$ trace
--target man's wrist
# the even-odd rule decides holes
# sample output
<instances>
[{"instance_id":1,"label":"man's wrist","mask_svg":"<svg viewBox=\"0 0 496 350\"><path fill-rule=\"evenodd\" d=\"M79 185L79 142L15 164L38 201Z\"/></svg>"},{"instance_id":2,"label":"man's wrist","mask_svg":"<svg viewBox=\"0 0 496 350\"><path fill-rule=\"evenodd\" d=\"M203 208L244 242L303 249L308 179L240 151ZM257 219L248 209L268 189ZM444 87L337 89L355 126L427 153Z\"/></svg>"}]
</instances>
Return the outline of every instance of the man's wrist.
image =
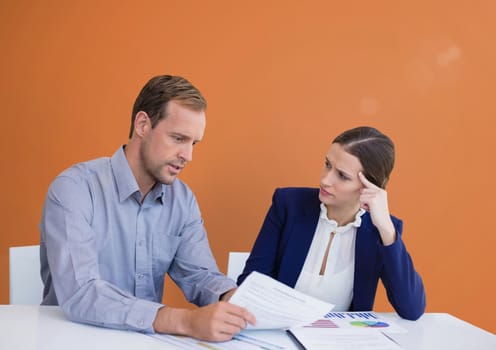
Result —
<instances>
[{"instance_id":1,"label":"man's wrist","mask_svg":"<svg viewBox=\"0 0 496 350\"><path fill-rule=\"evenodd\" d=\"M185 309L173 308L165 306L158 309L153 325L154 330L158 333L162 333L184 335L190 335L190 326L189 316L192 310Z\"/></svg>"},{"instance_id":2,"label":"man's wrist","mask_svg":"<svg viewBox=\"0 0 496 350\"><path fill-rule=\"evenodd\" d=\"M224 293L220 296L219 301L229 301L232 296L236 290L238 288L233 288Z\"/></svg>"}]
</instances>

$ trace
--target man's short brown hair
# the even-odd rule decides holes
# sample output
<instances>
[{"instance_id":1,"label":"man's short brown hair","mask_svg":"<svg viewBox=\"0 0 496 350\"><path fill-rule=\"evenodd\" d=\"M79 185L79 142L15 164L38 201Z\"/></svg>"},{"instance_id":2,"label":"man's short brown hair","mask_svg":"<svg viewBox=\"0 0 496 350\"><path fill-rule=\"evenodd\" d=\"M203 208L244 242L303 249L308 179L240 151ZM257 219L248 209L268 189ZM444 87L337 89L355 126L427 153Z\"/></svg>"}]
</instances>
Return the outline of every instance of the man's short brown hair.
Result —
<instances>
[{"instance_id":1,"label":"man's short brown hair","mask_svg":"<svg viewBox=\"0 0 496 350\"><path fill-rule=\"evenodd\" d=\"M191 84L188 80L179 76L162 75L154 77L147 82L140 92L134 104L132 113L131 126L129 135L130 139L133 133L136 114L141 111L146 112L151 121L152 129L162 119L166 118L166 113L167 103L172 100L176 101L182 105L196 111L204 111L207 106L206 101L198 89Z\"/></svg>"}]
</instances>

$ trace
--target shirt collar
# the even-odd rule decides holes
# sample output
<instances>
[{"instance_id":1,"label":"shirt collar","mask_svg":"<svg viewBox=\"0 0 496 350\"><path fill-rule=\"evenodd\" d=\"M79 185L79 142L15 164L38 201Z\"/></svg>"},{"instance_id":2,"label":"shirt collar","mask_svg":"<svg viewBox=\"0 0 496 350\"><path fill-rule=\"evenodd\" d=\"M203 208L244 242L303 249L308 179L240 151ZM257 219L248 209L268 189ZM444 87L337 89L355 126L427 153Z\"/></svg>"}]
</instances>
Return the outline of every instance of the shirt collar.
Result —
<instances>
[{"instance_id":1,"label":"shirt collar","mask_svg":"<svg viewBox=\"0 0 496 350\"><path fill-rule=\"evenodd\" d=\"M168 185L163 184L159 184L157 183L152 189L149 195L150 196L155 200L161 200L159 201L163 204L164 203L165 193L166 190ZM176 180L177 179L173 180L176 181Z\"/></svg>"},{"instance_id":2,"label":"shirt collar","mask_svg":"<svg viewBox=\"0 0 496 350\"><path fill-rule=\"evenodd\" d=\"M121 146L114 154L111 158L110 163L111 163L112 171L117 189L120 203L125 200L132 195L137 192L139 192L139 187L132 171L126 158L124 151L125 146Z\"/></svg>"},{"instance_id":3,"label":"shirt collar","mask_svg":"<svg viewBox=\"0 0 496 350\"><path fill-rule=\"evenodd\" d=\"M361 217L366 211L362 208L361 207L355 215L355 219L354 221L349 223L344 226L341 227L345 228L356 227L360 227L361 223ZM328 218L327 213L327 208L322 202L320 205L321 210L320 213L320 219L325 221L337 228L338 228L338 225L336 221Z\"/></svg>"}]
</instances>

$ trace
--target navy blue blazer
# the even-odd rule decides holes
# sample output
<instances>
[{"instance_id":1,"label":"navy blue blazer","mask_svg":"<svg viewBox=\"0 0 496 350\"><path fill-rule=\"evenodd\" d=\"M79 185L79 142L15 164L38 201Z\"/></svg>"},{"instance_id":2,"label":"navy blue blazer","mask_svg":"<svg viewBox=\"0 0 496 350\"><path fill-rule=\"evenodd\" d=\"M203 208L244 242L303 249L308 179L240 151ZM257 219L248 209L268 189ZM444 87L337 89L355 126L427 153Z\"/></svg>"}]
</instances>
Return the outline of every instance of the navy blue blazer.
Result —
<instances>
[{"instance_id":1,"label":"navy blue blazer","mask_svg":"<svg viewBox=\"0 0 496 350\"><path fill-rule=\"evenodd\" d=\"M237 278L239 286L251 271L261 272L293 288L296 283L303 266L316 229L320 214L320 201L318 195L319 189L311 188L282 188L275 191L272 199L272 203L242 274ZM350 311L372 311L379 278L384 284L388 298L398 315L405 319L416 320L422 315L425 309L425 294L422 279L414 268L412 260L402 240L402 221L392 216L397 235L396 241L387 247L383 245L378 231L372 223L369 213L362 214L362 222L357 231L355 246L355 266L353 296Z\"/></svg>"}]
</instances>

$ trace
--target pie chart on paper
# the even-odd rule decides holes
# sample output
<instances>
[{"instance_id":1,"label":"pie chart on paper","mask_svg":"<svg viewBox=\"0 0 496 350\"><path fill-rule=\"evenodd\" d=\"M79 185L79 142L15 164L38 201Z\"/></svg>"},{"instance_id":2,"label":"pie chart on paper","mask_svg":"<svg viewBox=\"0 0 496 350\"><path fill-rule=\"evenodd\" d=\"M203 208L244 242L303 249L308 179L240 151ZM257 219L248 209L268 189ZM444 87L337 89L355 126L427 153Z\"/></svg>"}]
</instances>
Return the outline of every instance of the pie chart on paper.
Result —
<instances>
[{"instance_id":1,"label":"pie chart on paper","mask_svg":"<svg viewBox=\"0 0 496 350\"><path fill-rule=\"evenodd\" d=\"M384 322L374 321L353 321L349 323L353 326L362 327L380 328L389 327L389 324Z\"/></svg>"}]
</instances>

